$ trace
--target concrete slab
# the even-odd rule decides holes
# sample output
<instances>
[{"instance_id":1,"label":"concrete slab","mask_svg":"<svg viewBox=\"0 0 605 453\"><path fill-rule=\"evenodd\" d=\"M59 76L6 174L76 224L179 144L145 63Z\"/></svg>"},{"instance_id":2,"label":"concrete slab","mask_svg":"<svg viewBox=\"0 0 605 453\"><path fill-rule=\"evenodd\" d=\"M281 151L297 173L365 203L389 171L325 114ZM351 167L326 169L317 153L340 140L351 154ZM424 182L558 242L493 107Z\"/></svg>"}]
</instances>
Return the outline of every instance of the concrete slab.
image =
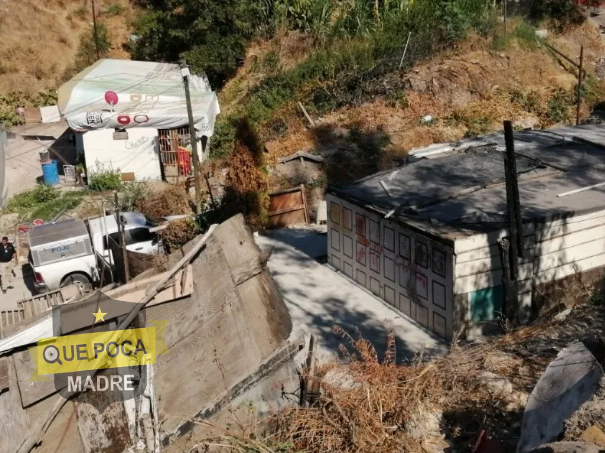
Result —
<instances>
[{"instance_id":1,"label":"concrete slab","mask_svg":"<svg viewBox=\"0 0 605 453\"><path fill-rule=\"evenodd\" d=\"M448 351L447 345L421 327L327 266L320 263L311 256L325 255L326 236L309 229L299 230L288 229L272 232L270 236L258 236L257 242L261 248L274 247L273 253L268 265L270 271L280 290L289 309L293 324L292 338L314 334L318 339L322 348L331 356L338 356L338 346L347 342L332 331L333 326L340 326L356 338L356 328L362 336L373 343L380 356L385 350L388 331L392 329L396 335L397 357L398 361L403 361L422 351L427 355L442 354Z\"/></svg>"},{"instance_id":2,"label":"concrete slab","mask_svg":"<svg viewBox=\"0 0 605 453\"><path fill-rule=\"evenodd\" d=\"M12 288L7 290L6 294L0 293L0 310L8 310L17 309L18 307L17 303L22 300L30 297L36 294L33 285L33 278L26 271L25 278L22 266L18 266L15 268L16 278L13 279Z\"/></svg>"},{"instance_id":3,"label":"concrete slab","mask_svg":"<svg viewBox=\"0 0 605 453\"><path fill-rule=\"evenodd\" d=\"M39 151L45 148L49 149L50 157L59 161L60 173L62 173L62 165L66 163L72 163L75 157L75 145L69 141L69 131L66 122L47 124L30 124L16 127L11 130L13 137L8 139L8 143L5 150L5 186L0 194L0 206L15 194L35 187L42 174Z\"/></svg>"}]
</instances>

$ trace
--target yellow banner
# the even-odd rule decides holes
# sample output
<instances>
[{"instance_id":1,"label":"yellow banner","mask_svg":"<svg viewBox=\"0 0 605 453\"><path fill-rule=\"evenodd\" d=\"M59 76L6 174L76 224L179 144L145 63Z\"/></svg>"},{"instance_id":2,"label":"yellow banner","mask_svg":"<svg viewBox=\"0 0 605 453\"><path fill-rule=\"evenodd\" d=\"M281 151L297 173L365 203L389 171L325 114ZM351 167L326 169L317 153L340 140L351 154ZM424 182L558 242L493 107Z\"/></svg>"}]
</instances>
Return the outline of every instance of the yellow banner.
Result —
<instances>
[{"instance_id":1,"label":"yellow banner","mask_svg":"<svg viewBox=\"0 0 605 453\"><path fill-rule=\"evenodd\" d=\"M135 366L155 363L157 354L168 352L160 337L165 327L165 322L158 326L159 332L153 327L62 336L40 339L35 349L31 349L37 368L32 377L89 370ZM156 333L160 334L159 341L156 341Z\"/></svg>"}]
</instances>

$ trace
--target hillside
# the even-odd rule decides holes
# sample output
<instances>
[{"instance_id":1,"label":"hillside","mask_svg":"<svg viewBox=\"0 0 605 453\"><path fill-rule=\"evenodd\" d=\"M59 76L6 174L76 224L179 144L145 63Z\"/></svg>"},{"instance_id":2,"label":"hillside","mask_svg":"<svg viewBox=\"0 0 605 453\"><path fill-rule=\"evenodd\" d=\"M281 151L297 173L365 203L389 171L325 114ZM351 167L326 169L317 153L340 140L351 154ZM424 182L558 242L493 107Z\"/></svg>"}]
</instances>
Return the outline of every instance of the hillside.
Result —
<instances>
[{"instance_id":1,"label":"hillside","mask_svg":"<svg viewBox=\"0 0 605 453\"><path fill-rule=\"evenodd\" d=\"M577 85L577 70L536 40L533 29L523 20L515 19L509 40L503 41L501 24L490 36L470 35L454 47L417 60L412 67L392 70L366 81L368 93L359 93L355 99L344 98L347 94L333 89L334 81L315 83L332 96L326 101L334 104L324 108L317 100L317 86L310 96L308 86L303 86L288 99L263 110L257 125L262 139L269 142L268 164L300 150L327 153L329 157L327 175L330 182L344 182L391 166L393 160L401 158L414 148L500 130L504 119L512 119L517 128L541 128L575 122L575 92ZM221 92L222 110L221 125L245 111L256 115L259 99L270 94L273 87L267 86L276 71L284 78L315 57L311 40L298 32L287 32L272 40L259 43L249 49L246 63ZM577 61L582 45L584 49L584 64L589 74L583 85L584 101L581 110L581 119L586 120L605 92L601 78L604 42L595 24L587 21L560 33L550 31L547 42ZM314 129L310 126L298 105L300 99L316 123ZM273 181L273 188L288 185L289 181Z\"/></svg>"},{"instance_id":2,"label":"hillside","mask_svg":"<svg viewBox=\"0 0 605 453\"><path fill-rule=\"evenodd\" d=\"M31 94L44 90L54 89L73 74L73 68L81 41L89 39L92 28L91 2L87 0L21 0L14 2L3 2L0 11L0 95L15 91L20 91ZM132 16L132 9L129 0L95 0L98 20L107 27L110 43L109 56L117 58L128 58L128 53L122 49L122 43L127 42L130 33L128 23Z\"/></svg>"}]
</instances>

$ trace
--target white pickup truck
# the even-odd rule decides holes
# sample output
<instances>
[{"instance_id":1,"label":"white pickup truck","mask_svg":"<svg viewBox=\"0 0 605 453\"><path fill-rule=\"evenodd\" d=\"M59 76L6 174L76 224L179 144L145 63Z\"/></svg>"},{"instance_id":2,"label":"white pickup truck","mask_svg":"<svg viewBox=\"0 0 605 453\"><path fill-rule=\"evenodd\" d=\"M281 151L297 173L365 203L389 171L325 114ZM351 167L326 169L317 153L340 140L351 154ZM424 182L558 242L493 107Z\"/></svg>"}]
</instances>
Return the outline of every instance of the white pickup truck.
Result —
<instances>
[{"instance_id":1,"label":"white pickup truck","mask_svg":"<svg viewBox=\"0 0 605 453\"><path fill-rule=\"evenodd\" d=\"M99 260L103 259L110 268L114 263L112 253L108 245L110 240L121 242L115 215L101 217L87 220L72 219L33 227L29 232L30 255L29 261L34 273L34 285L38 292L51 291L70 284L75 284L85 291L89 290L94 282L99 281ZM157 232L168 222L185 216L172 216L157 220L148 218L139 212L122 212L121 217L124 225L127 250L148 254L163 253L163 247Z\"/></svg>"}]
</instances>

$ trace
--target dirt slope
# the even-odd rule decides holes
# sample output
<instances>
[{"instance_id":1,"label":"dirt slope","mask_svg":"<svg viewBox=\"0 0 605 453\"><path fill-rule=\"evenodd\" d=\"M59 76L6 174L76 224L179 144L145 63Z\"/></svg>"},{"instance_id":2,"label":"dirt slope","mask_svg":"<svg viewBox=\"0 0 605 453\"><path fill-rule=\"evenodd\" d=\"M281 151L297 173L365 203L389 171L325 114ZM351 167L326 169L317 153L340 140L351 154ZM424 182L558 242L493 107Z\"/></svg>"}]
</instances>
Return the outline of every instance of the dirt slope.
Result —
<instances>
[{"instance_id":1,"label":"dirt slope","mask_svg":"<svg viewBox=\"0 0 605 453\"><path fill-rule=\"evenodd\" d=\"M44 89L55 88L61 83L74 62L80 43L81 36L92 27L91 1L87 0L24 0L14 1L0 0L0 94L15 90L33 93ZM127 53L122 50L121 44L127 41L129 33L127 22L132 12L129 0L95 0L97 16L107 27L112 44L110 56L118 58L127 58Z\"/></svg>"},{"instance_id":2,"label":"dirt slope","mask_svg":"<svg viewBox=\"0 0 605 453\"><path fill-rule=\"evenodd\" d=\"M512 119L518 128L542 128L575 120L575 103L576 71L542 45L512 38L507 46L500 47L490 40L474 36L453 50L421 62L408 72L391 74L382 82L386 85L406 87L403 99L377 99L359 106L343 108L314 119L318 126L312 129L294 101L273 116L287 125L288 130L262 138L270 140L268 164L274 163L278 158L301 150L327 152L334 167L340 168L331 175L328 167L328 181L345 182L391 166L393 160L405 156L409 150L439 142L452 141L501 129L503 120ZM604 40L593 23L587 23L562 35L550 34L547 41L573 59L579 58L580 45L584 46L585 66L589 71L592 96L582 107L582 118L588 118L591 106L604 91L598 76L603 74L601 56L605 50ZM255 47L238 75L226 87L221 95L225 112L242 100L246 92L253 89L264 76L262 64L258 64L268 52L276 52L275 43L263 43ZM281 42L296 49L296 61L310 51L298 35L280 37ZM287 186L289 181L273 181L274 186ZM428 115L433 119L427 122L421 119Z\"/></svg>"}]
</instances>

